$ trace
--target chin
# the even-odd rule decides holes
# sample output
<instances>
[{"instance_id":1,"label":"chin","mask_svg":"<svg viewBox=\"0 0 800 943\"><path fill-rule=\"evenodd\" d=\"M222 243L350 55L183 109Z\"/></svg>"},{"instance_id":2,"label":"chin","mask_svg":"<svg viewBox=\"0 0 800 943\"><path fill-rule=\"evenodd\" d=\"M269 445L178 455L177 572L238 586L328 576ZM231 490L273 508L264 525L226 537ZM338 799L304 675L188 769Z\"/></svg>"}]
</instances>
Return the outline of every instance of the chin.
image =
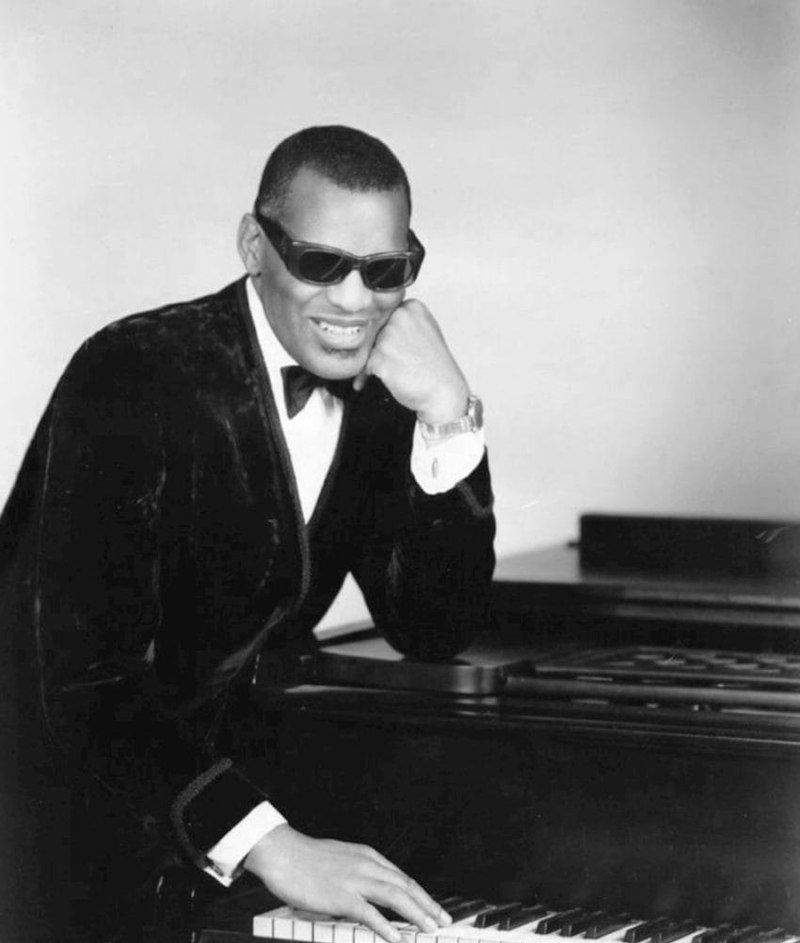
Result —
<instances>
[{"instance_id":1,"label":"chin","mask_svg":"<svg viewBox=\"0 0 800 943\"><path fill-rule=\"evenodd\" d=\"M367 357L360 351L327 350L323 358L318 358L315 366L310 368L318 375L328 379L346 379L355 377L365 366Z\"/></svg>"}]
</instances>

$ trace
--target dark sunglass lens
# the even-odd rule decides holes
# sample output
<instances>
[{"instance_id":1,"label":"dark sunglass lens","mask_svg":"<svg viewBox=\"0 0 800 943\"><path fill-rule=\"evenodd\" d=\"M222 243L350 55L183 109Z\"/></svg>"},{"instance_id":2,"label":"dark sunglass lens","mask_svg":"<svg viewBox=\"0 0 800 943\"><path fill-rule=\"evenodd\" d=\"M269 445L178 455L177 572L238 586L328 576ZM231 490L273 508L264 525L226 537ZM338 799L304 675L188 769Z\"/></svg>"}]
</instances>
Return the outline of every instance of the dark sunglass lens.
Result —
<instances>
[{"instance_id":1,"label":"dark sunglass lens","mask_svg":"<svg viewBox=\"0 0 800 943\"><path fill-rule=\"evenodd\" d=\"M344 277L349 270L348 263L339 254L318 250L307 250L301 254L297 262L297 273L300 278L313 282L325 284L330 284Z\"/></svg>"},{"instance_id":2,"label":"dark sunglass lens","mask_svg":"<svg viewBox=\"0 0 800 943\"><path fill-rule=\"evenodd\" d=\"M391 290L401 288L411 279L412 271L410 262L404 257L399 256L373 260L366 266L365 275L371 287L376 290Z\"/></svg>"}]
</instances>

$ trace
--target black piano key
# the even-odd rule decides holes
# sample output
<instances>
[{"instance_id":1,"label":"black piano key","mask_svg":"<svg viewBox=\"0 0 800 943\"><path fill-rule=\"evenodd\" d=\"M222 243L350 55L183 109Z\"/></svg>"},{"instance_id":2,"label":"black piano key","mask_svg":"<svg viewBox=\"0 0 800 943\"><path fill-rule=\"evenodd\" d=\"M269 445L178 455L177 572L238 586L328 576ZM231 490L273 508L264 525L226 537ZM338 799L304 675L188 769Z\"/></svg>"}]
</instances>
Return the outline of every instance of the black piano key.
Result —
<instances>
[{"instance_id":1,"label":"black piano key","mask_svg":"<svg viewBox=\"0 0 800 943\"><path fill-rule=\"evenodd\" d=\"M698 930L698 926L696 922L688 921L674 923L656 932L652 938L652 943L673 943L675 941L691 934Z\"/></svg>"},{"instance_id":2,"label":"black piano key","mask_svg":"<svg viewBox=\"0 0 800 943\"><path fill-rule=\"evenodd\" d=\"M652 937L654 933L667 926L671 921L667 918L662 917L643 922L627 931L623 937L624 943L640 943Z\"/></svg>"},{"instance_id":3,"label":"black piano key","mask_svg":"<svg viewBox=\"0 0 800 943\"><path fill-rule=\"evenodd\" d=\"M758 932L753 936L749 936L738 943L783 943L798 936L798 934L791 933L783 928L777 928L767 929L759 928Z\"/></svg>"},{"instance_id":4,"label":"black piano key","mask_svg":"<svg viewBox=\"0 0 800 943\"><path fill-rule=\"evenodd\" d=\"M448 912L454 922L460 921L476 915L491 906L483 899L471 899L450 908Z\"/></svg>"},{"instance_id":5,"label":"black piano key","mask_svg":"<svg viewBox=\"0 0 800 943\"><path fill-rule=\"evenodd\" d=\"M702 932L693 937L691 943L744 943L763 933L763 928L752 925L743 927L739 927L729 924L725 924Z\"/></svg>"},{"instance_id":6,"label":"black piano key","mask_svg":"<svg viewBox=\"0 0 800 943\"><path fill-rule=\"evenodd\" d=\"M512 916L524 906L521 902L514 902L494 907L492 910L483 912L476 917L473 925L477 928L484 928L496 926L504 919Z\"/></svg>"},{"instance_id":7,"label":"black piano key","mask_svg":"<svg viewBox=\"0 0 800 943\"><path fill-rule=\"evenodd\" d=\"M549 917L544 917L537 926L535 930L536 934L546 934L559 931L570 919L579 915L586 913L582 908L571 908L569 910L558 912Z\"/></svg>"},{"instance_id":8,"label":"black piano key","mask_svg":"<svg viewBox=\"0 0 800 943\"><path fill-rule=\"evenodd\" d=\"M722 943L726 937L734 928L732 924L722 924L722 925L709 928L700 932L693 937L691 943Z\"/></svg>"},{"instance_id":9,"label":"black piano key","mask_svg":"<svg viewBox=\"0 0 800 943\"><path fill-rule=\"evenodd\" d=\"M498 926L499 931L506 931L513 930L546 915L548 912L547 908L541 905L534 904L525 907L513 915L503 919Z\"/></svg>"},{"instance_id":10,"label":"black piano key","mask_svg":"<svg viewBox=\"0 0 800 943\"><path fill-rule=\"evenodd\" d=\"M437 901L437 902L443 909L448 910L449 907L452 907L465 902L464 896L452 895L442 899Z\"/></svg>"},{"instance_id":11,"label":"black piano key","mask_svg":"<svg viewBox=\"0 0 800 943\"><path fill-rule=\"evenodd\" d=\"M585 935L587 939L597 939L616 931L632 923L634 918L627 914L619 914L617 915L605 915L591 926L587 928Z\"/></svg>"},{"instance_id":12,"label":"black piano key","mask_svg":"<svg viewBox=\"0 0 800 943\"><path fill-rule=\"evenodd\" d=\"M562 927L559 934L566 937L572 937L584 932L588 928L596 923L598 919L605 915L600 911L584 912L584 914L568 920Z\"/></svg>"},{"instance_id":13,"label":"black piano key","mask_svg":"<svg viewBox=\"0 0 800 943\"><path fill-rule=\"evenodd\" d=\"M754 925L750 925L743 928L738 929L734 935L728 938L728 943L750 943L757 935L763 931L763 928Z\"/></svg>"}]
</instances>

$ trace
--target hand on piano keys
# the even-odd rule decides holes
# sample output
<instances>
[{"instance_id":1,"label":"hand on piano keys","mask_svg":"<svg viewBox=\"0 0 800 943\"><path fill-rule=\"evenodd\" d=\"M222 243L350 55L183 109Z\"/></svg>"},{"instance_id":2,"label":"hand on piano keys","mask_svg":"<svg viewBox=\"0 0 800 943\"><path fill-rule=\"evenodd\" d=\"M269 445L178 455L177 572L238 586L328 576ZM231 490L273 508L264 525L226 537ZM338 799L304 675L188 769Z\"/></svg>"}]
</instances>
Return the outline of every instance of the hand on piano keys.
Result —
<instances>
[{"instance_id":1,"label":"hand on piano keys","mask_svg":"<svg viewBox=\"0 0 800 943\"><path fill-rule=\"evenodd\" d=\"M392 925L400 932L403 943L542 943L565 943L566 937L580 941L599 940L603 943L800 943L800 934L778 928L725 924L707 928L691 921L666 918L638 919L628 914L617 914L600 910L577 908L554 910L538 903L509 903L493 905L483 900L448 898L439 902L452 918L452 925L429 932L391 916ZM253 936L300 943L380 943L381 938L372 930L360 924L286 907L282 907L254 917Z\"/></svg>"},{"instance_id":2,"label":"hand on piano keys","mask_svg":"<svg viewBox=\"0 0 800 943\"><path fill-rule=\"evenodd\" d=\"M405 927L414 924L431 933L451 922L447 912L421 886L376 850L366 845L309 837L285 823L270 831L251 849L244 862L244 868L261 880L274 896L294 907L326 912L357 921L376 938L380 936L391 943L403 943L402 935L384 914L388 907Z\"/></svg>"}]
</instances>

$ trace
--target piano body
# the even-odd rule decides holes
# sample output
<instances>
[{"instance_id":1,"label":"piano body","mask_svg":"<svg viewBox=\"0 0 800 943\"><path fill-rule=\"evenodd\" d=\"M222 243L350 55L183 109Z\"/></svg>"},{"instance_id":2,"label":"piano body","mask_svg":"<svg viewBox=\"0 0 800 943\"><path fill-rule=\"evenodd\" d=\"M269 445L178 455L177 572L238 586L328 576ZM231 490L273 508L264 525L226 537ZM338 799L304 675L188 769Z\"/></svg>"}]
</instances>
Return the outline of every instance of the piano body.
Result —
<instances>
[{"instance_id":1,"label":"piano body","mask_svg":"<svg viewBox=\"0 0 800 943\"><path fill-rule=\"evenodd\" d=\"M274 799L296 827L311 834L371 843L441 898L455 894L491 902L540 901L552 910L669 919L682 927L785 928L788 936L800 936L800 526L768 522L629 517L591 514L583 516L577 544L526 554L498 565L492 629L453 664L407 663L366 628L329 641L304 661L300 677L282 687L266 682L266 666L256 673L252 774L278 770ZM284 924L262 923L260 934L326 940L326 930ZM233 939L208 927L200 940Z\"/></svg>"}]
</instances>

